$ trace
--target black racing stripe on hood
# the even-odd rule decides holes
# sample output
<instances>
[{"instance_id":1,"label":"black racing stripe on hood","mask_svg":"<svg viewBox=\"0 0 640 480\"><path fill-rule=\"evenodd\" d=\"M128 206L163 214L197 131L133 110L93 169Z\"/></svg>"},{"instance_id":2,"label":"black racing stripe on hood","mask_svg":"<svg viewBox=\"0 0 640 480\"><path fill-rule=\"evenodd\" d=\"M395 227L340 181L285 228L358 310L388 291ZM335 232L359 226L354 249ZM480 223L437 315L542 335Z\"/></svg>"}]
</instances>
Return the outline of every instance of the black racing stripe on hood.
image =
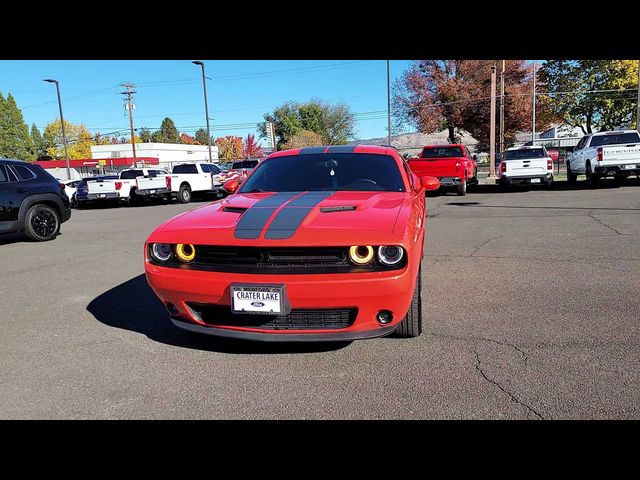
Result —
<instances>
[{"instance_id":1,"label":"black racing stripe on hood","mask_svg":"<svg viewBox=\"0 0 640 480\"><path fill-rule=\"evenodd\" d=\"M326 153L353 153L355 150L356 146L350 146L346 145L348 146L333 146L329 147Z\"/></svg>"},{"instance_id":2,"label":"black racing stripe on hood","mask_svg":"<svg viewBox=\"0 0 640 480\"><path fill-rule=\"evenodd\" d=\"M326 147L305 147L307 148L302 148L299 153L300 154L302 155L307 154L314 154L323 153Z\"/></svg>"},{"instance_id":3,"label":"black racing stripe on hood","mask_svg":"<svg viewBox=\"0 0 640 480\"><path fill-rule=\"evenodd\" d=\"M305 218L313 209L317 205L336 192L310 192L292 201L279 211L269 226L265 234L265 239L288 239L294 235Z\"/></svg>"},{"instance_id":4,"label":"black racing stripe on hood","mask_svg":"<svg viewBox=\"0 0 640 480\"><path fill-rule=\"evenodd\" d=\"M278 192L258 202L244 212L240 218L234 231L234 237L240 239L257 239L268 221L278 208L302 192Z\"/></svg>"}]
</instances>

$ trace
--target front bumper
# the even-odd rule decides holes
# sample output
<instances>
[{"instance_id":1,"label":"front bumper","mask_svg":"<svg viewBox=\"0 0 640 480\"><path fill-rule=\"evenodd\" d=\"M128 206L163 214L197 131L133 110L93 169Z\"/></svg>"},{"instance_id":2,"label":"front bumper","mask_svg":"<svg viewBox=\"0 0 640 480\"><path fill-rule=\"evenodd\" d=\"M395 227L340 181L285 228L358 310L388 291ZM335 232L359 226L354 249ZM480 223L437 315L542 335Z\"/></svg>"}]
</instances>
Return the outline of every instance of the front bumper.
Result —
<instances>
[{"instance_id":1,"label":"front bumper","mask_svg":"<svg viewBox=\"0 0 640 480\"><path fill-rule=\"evenodd\" d=\"M196 332L230 337L272 341L321 341L350 340L387 335L396 329L407 313L413 294L417 272L408 267L397 271L347 274L274 275L246 274L197 271L158 266L146 263L146 275L150 286L164 304L171 303L179 310L171 315L172 322L179 327ZM230 307L231 300L230 283L265 284L286 284L287 297L292 309L318 309L357 308L357 314L353 322L345 328L301 329L274 330L255 327L243 327L236 325L212 325L201 320L187 304L198 303ZM394 319L388 324L377 323L376 316L380 310L390 310Z\"/></svg>"}]
</instances>

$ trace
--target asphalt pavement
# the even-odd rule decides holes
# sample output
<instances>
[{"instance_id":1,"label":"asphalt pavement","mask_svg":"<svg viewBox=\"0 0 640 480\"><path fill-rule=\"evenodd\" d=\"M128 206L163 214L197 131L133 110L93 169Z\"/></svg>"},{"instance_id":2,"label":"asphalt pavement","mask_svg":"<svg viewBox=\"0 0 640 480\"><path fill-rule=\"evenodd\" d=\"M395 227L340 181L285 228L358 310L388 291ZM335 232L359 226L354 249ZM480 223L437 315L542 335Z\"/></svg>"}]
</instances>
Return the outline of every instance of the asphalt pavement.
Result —
<instances>
[{"instance_id":1,"label":"asphalt pavement","mask_svg":"<svg viewBox=\"0 0 640 480\"><path fill-rule=\"evenodd\" d=\"M15 235L0 236L0 379L0 418L128 419L132 418L225 419L640 419L640 182L630 179L625 186L596 189L571 188L559 182L553 190L516 188L505 193L487 184L462 198L453 194L429 195L425 259L422 267L425 332L415 339L384 338L346 343L280 345L242 342L190 334L171 325L160 302L149 289L144 276L142 249L145 238L159 223L198 204L75 210L58 238L48 243L30 243Z\"/></svg>"}]
</instances>

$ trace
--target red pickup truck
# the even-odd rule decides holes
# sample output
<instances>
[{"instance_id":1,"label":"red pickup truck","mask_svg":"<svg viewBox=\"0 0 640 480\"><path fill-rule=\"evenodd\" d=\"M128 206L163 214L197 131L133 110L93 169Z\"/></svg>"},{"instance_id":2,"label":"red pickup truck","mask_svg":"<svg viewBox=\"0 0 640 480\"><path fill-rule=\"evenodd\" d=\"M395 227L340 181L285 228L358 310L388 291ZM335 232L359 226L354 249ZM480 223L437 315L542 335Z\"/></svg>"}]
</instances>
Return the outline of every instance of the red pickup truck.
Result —
<instances>
[{"instance_id":1,"label":"red pickup truck","mask_svg":"<svg viewBox=\"0 0 640 480\"><path fill-rule=\"evenodd\" d=\"M423 148L418 158L410 159L408 163L412 171L419 177L429 176L436 177L440 180L441 187L455 187L457 194L461 196L465 195L467 190L467 185L475 185L478 183L477 176L477 165L475 155L471 155L467 147L461 144L450 144L446 145L430 145Z\"/></svg>"}]
</instances>

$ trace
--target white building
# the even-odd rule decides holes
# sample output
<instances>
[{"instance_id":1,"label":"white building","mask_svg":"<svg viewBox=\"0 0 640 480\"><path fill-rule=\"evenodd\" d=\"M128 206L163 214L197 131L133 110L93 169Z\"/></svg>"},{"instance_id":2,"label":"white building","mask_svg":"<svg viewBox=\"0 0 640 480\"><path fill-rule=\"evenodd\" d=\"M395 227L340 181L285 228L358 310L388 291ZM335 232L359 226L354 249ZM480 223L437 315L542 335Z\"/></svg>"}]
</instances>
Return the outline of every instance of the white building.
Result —
<instances>
[{"instance_id":1,"label":"white building","mask_svg":"<svg viewBox=\"0 0 640 480\"><path fill-rule=\"evenodd\" d=\"M136 143L136 157L153 157L158 158L160 166L170 167L173 164L181 162L200 161L209 161L209 153L207 145L172 144L166 143ZM133 156L133 151L130 143L124 144L116 144L91 146L92 159L101 159L131 157ZM213 161L217 163L218 157L218 147L212 144L211 151Z\"/></svg>"}]
</instances>

